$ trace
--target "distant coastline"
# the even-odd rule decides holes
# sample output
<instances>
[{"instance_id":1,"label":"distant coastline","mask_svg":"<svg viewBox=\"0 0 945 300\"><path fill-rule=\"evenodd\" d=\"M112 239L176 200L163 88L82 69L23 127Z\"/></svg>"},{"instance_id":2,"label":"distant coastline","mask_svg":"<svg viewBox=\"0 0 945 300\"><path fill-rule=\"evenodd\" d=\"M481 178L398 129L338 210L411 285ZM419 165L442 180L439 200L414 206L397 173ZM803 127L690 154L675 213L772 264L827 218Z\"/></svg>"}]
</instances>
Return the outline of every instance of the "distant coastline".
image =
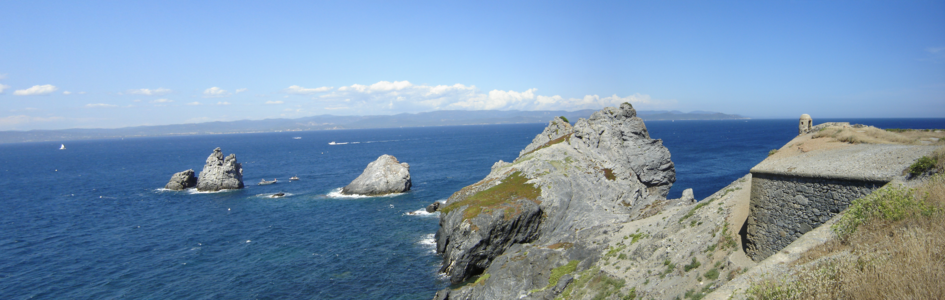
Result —
<instances>
[{"instance_id":1,"label":"distant coastline","mask_svg":"<svg viewBox=\"0 0 945 300\"><path fill-rule=\"evenodd\" d=\"M202 135L329 130L448 126L511 124L546 123L557 116L564 116L573 121L590 116L595 110L563 111L520 111L514 110L502 111L492 110L474 111L443 110L438 111L410 114L355 116L322 115L292 119L241 120L237 121L128 127L109 129L75 129L12 131L0 131L0 144L9 143L59 141L141 137ZM646 121L669 120L727 120L750 119L739 115L705 111L695 111L686 113L679 111L638 111L638 116Z\"/></svg>"}]
</instances>

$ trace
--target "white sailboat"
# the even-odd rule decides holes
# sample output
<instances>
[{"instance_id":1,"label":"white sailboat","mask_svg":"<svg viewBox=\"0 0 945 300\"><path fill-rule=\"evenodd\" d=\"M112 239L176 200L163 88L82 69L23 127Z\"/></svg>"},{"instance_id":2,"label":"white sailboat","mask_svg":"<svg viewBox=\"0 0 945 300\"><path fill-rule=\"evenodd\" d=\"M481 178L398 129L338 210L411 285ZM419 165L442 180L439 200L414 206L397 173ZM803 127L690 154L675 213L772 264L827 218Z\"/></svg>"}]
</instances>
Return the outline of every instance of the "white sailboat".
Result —
<instances>
[{"instance_id":1,"label":"white sailboat","mask_svg":"<svg viewBox=\"0 0 945 300\"><path fill-rule=\"evenodd\" d=\"M64 150L67 148L63 145L65 144L61 144L61 148L60 146L59 150Z\"/></svg>"}]
</instances>

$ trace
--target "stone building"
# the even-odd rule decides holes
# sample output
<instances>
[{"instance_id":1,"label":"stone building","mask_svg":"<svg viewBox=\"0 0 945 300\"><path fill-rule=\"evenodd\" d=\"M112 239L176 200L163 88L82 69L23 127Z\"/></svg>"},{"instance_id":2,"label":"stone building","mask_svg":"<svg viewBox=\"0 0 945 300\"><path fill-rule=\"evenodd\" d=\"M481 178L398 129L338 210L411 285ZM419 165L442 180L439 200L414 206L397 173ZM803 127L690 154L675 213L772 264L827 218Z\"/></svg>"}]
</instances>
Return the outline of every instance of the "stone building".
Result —
<instances>
[{"instance_id":1,"label":"stone building","mask_svg":"<svg viewBox=\"0 0 945 300\"><path fill-rule=\"evenodd\" d=\"M802 114L799 121L799 131L798 135L800 135L812 132L812 118L807 114Z\"/></svg>"}]
</instances>

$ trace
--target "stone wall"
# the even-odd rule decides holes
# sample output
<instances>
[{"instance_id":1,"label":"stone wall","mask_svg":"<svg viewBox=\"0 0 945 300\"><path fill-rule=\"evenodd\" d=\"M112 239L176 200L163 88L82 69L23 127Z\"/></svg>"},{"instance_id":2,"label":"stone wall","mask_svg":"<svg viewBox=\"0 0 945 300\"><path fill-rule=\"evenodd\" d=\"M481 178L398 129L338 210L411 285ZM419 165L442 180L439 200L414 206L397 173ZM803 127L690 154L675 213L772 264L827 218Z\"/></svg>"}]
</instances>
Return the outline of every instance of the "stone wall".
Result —
<instances>
[{"instance_id":1,"label":"stone wall","mask_svg":"<svg viewBox=\"0 0 945 300\"><path fill-rule=\"evenodd\" d=\"M865 196L886 183L882 181L859 180L822 177L822 178L781 175L757 172L752 172L752 183L749 216L746 223L747 231L745 251L753 260L760 261L782 249L805 233L819 226L849 206L852 200Z\"/></svg>"}]
</instances>

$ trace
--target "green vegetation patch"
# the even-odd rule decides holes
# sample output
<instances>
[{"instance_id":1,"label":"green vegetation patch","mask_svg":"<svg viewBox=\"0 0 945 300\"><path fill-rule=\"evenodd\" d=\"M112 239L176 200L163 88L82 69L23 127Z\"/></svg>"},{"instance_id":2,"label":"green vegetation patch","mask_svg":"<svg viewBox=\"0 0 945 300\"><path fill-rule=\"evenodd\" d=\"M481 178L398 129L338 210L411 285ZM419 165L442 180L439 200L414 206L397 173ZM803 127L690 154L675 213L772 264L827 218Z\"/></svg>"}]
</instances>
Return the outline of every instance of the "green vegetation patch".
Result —
<instances>
[{"instance_id":1,"label":"green vegetation patch","mask_svg":"<svg viewBox=\"0 0 945 300\"><path fill-rule=\"evenodd\" d=\"M471 286L475 286L480 284L486 280L487 280L492 276L489 274L482 274L478 279L477 277L476 281L468 285Z\"/></svg>"},{"instance_id":2,"label":"green vegetation patch","mask_svg":"<svg viewBox=\"0 0 945 300\"><path fill-rule=\"evenodd\" d=\"M773 149L769 151L768 156L771 156L777 153L778 151L778 149Z\"/></svg>"},{"instance_id":3,"label":"green vegetation patch","mask_svg":"<svg viewBox=\"0 0 945 300\"><path fill-rule=\"evenodd\" d=\"M644 238L648 237L649 235L645 233L638 233L634 234L630 234L629 237L631 238L630 245L634 244L635 243L641 239Z\"/></svg>"},{"instance_id":4,"label":"green vegetation patch","mask_svg":"<svg viewBox=\"0 0 945 300\"><path fill-rule=\"evenodd\" d=\"M468 205L464 213L463 220L471 219L477 216L484 211L512 209L513 213L507 213L505 218L510 218L519 213L522 208L512 204L512 201L523 198L537 203L541 202L537 200L541 193L541 189L531 184L526 183L528 179L518 171L511 174L507 177L499 184L488 189L479 192L460 201L455 202L441 209L443 214L447 214L455 209Z\"/></svg>"},{"instance_id":5,"label":"green vegetation patch","mask_svg":"<svg viewBox=\"0 0 945 300\"><path fill-rule=\"evenodd\" d=\"M705 272L704 277L707 279L712 280L716 280L719 276L719 270L715 268L713 268Z\"/></svg>"},{"instance_id":6,"label":"green vegetation patch","mask_svg":"<svg viewBox=\"0 0 945 300\"><path fill-rule=\"evenodd\" d=\"M695 269L701 266L701 263L694 257L692 257L691 263L684 266L684 271L687 272L693 269Z\"/></svg>"},{"instance_id":7,"label":"green vegetation patch","mask_svg":"<svg viewBox=\"0 0 945 300\"><path fill-rule=\"evenodd\" d=\"M564 116L559 116L559 118L560 118L564 121L568 123L570 123L570 121Z\"/></svg>"},{"instance_id":8,"label":"green vegetation patch","mask_svg":"<svg viewBox=\"0 0 945 300\"><path fill-rule=\"evenodd\" d=\"M619 290L625 286L625 280L613 278L600 271L599 267L581 272L575 281L567 287L568 288L554 299L585 299L590 295L595 295L590 298L595 300L610 299L615 295L622 296L617 298L624 299L632 299L636 297L636 293L635 288L632 288L629 295L619 295Z\"/></svg>"},{"instance_id":9,"label":"green vegetation patch","mask_svg":"<svg viewBox=\"0 0 945 300\"><path fill-rule=\"evenodd\" d=\"M557 285L560 278L564 275L574 272L579 262L578 260L571 260L566 264L562 266L552 269L551 275L550 275L548 287L552 287Z\"/></svg>"},{"instance_id":10,"label":"green vegetation patch","mask_svg":"<svg viewBox=\"0 0 945 300\"><path fill-rule=\"evenodd\" d=\"M688 218L694 215L695 211L709 204L716 199L714 198L709 200L700 202L698 204L679 220L679 223L681 223Z\"/></svg>"},{"instance_id":11,"label":"green vegetation patch","mask_svg":"<svg viewBox=\"0 0 945 300\"><path fill-rule=\"evenodd\" d=\"M892 221L898 221L910 216L919 215L930 217L936 212L936 208L927 202L917 198L913 189L899 186L895 187L888 185L862 198L854 200L841 218L832 228L839 236L845 237L855 232L857 227L873 219Z\"/></svg>"},{"instance_id":12,"label":"green vegetation patch","mask_svg":"<svg viewBox=\"0 0 945 300\"><path fill-rule=\"evenodd\" d=\"M937 163L937 159L934 157L923 156L910 166L908 170L909 173L914 176L925 172L933 168Z\"/></svg>"}]
</instances>

